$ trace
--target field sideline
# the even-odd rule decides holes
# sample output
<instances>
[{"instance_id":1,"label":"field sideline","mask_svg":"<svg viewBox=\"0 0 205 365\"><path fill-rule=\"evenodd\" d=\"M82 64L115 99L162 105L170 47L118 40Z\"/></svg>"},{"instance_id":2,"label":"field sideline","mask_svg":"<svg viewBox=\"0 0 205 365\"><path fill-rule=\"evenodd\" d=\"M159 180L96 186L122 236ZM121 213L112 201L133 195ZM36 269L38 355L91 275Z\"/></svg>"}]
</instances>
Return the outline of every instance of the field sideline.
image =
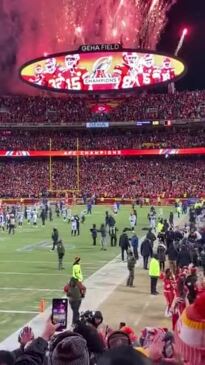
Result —
<instances>
[{"instance_id":1,"label":"field sideline","mask_svg":"<svg viewBox=\"0 0 205 365\"><path fill-rule=\"evenodd\" d=\"M37 228L29 225L25 222L22 228L17 228L15 236L9 236L7 232L0 232L0 341L2 340L35 316L38 312L39 302L41 298L45 299L49 306L53 297L60 297L64 294L62 288L70 276L72 268L72 261L75 256L80 255L82 262L82 266L84 277L88 277L105 264L119 254L119 247L114 248L108 247L108 251L100 251L100 246L93 247L90 232L89 230L94 222L99 227L104 222L105 210L111 211L111 208L107 206L94 206L92 216L86 216L86 221L84 225L81 225L81 235L78 237L71 237L70 232L70 226L64 222L62 218L54 218L54 222L47 222L45 228L40 225ZM57 269L57 256L56 252L50 252L51 244L51 233L53 227L57 227L65 245L66 253L64 266L66 270L59 272ZM137 208L138 214L138 222L136 231L140 238L147 232L142 229L148 226L147 217L148 207ZM119 235L123 228L129 225L128 219L131 208L130 206L122 206L120 211L116 217L117 226ZM172 209L171 207L163 207L164 216L166 217ZM82 206L77 206L73 209L73 213L78 213L82 210Z\"/></svg>"}]
</instances>

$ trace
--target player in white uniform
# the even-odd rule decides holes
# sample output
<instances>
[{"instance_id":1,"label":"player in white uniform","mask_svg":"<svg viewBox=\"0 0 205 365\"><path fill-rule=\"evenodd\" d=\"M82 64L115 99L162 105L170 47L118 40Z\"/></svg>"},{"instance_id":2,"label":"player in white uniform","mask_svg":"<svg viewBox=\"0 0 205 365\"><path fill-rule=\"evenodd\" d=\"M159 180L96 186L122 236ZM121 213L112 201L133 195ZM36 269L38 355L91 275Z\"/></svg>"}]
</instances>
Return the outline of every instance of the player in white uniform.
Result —
<instances>
[{"instance_id":1,"label":"player in white uniform","mask_svg":"<svg viewBox=\"0 0 205 365\"><path fill-rule=\"evenodd\" d=\"M27 220L28 224L30 224L32 216L31 215L31 208L27 208Z\"/></svg>"},{"instance_id":2,"label":"player in white uniform","mask_svg":"<svg viewBox=\"0 0 205 365\"><path fill-rule=\"evenodd\" d=\"M63 221L66 222L67 218L67 208L64 206L62 209L62 213Z\"/></svg>"},{"instance_id":3,"label":"player in white uniform","mask_svg":"<svg viewBox=\"0 0 205 365\"><path fill-rule=\"evenodd\" d=\"M34 209L33 214L33 225L36 226L37 226L37 218L38 218L36 209Z\"/></svg>"},{"instance_id":4,"label":"player in white uniform","mask_svg":"<svg viewBox=\"0 0 205 365\"><path fill-rule=\"evenodd\" d=\"M5 223L3 211L0 215L0 227L4 232L5 228Z\"/></svg>"},{"instance_id":5,"label":"player in white uniform","mask_svg":"<svg viewBox=\"0 0 205 365\"><path fill-rule=\"evenodd\" d=\"M68 223L70 223L72 216L72 212L71 208L68 208L67 211L67 219Z\"/></svg>"},{"instance_id":6,"label":"player in white uniform","mask_svg":"<svg viewBox=\"0 0 205 365\"><path fill-rule=\"evenodd\" d=\"M71 219L71 234L72 236L76 236L77 232L77 223L75 218L73 216Z\"/></svg>"},{"instance_id":7,"label":"player in white uniform","mask_svg":"<svg viewBox=\"0 0 205 365\"><path fill-rule=\"evenodd\" d=\"M18 214L18 219L17 217L18 221L18 224L21 228L23 224L24 215L24 212L23 211L19 211Z\"/></svg>"},{"instance_id":8,"label":"player in white uniform","mask_svg":"<svg viewBox=\"0 0 205 365\"><path fill-rule=\"evenodd\" d=\"M129 220L132 231L134 231L136 223L136 217L132 212L129 217Z\"/></svg>"},{"instance_id":9,"label":"player in white uniform","mask_svg":"<svg viewBox=\"0 0 205 365\"><path fill-rule=\"evenodd\" d=\"M113 210L114 214L117 214L118 212L118 207L116 201L113 205Z\"/></svg>"},{"instance_id":10,"label":"player in white uniform","mask_svg":"<svg viewBox=\"0 0 205 365\"><path fill-rule=\"evenodd\" d=\"M156 216L155 212L150 212L150 228L153 228L151 229L156 230Z\"/></svg>"}]
</instances>

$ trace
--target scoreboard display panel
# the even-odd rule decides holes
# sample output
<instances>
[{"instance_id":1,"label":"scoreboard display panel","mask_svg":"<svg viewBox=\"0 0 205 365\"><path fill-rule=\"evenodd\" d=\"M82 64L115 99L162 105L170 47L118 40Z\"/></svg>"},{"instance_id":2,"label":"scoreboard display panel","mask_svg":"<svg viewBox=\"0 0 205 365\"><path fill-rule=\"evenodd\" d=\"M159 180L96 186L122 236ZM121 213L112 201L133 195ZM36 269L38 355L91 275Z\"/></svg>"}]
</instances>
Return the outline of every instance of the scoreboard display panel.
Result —
<instances>
[{"instance_id":1,"label":"scoreboard display panel","mask_svg":"<svg viewBox=\"0 0 205 365\"><path fill-rule=\"evenodd\" d=\"M183 76L185 72L185 65L180 59L162 54L148 51L129 49L119 49L113 46L113 50L105 47L100 46L97 51L93 51L91 47L81 46L78 51L66 52L58 54L54 54L31 61L23 65L20 70L20 76L22 80L32 86L57 92L74 93L81 93L115 91L125 91L154 86L172 82Z\"/></svg>"}]
</instances>

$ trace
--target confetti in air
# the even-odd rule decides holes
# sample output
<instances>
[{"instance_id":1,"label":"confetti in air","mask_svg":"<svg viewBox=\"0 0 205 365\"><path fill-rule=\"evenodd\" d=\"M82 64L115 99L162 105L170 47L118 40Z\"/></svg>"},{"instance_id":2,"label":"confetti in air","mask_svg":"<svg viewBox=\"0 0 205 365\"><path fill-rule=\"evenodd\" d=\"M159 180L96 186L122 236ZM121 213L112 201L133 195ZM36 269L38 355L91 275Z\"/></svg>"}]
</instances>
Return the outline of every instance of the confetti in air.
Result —
<instances>
[{"instance_id":1,"label":"confetti in air","mask_svg":"<svg viewBox=\"0 0 205 365\"><path fill-rule=\"evenodd\" d=\"M80 44L105 43L114 43L121 42L124 47L140 47L154 50L156 47L162 32L167 22L167 16L168 12L172 6L177 0L48 0L0 0L0 26L4 31L0 31L0 75L0 82L5 85L8 75L16 74L16 69L24 62L31 59L45 54L72 49L76 49Z\"/></svg>"}]
</instances>

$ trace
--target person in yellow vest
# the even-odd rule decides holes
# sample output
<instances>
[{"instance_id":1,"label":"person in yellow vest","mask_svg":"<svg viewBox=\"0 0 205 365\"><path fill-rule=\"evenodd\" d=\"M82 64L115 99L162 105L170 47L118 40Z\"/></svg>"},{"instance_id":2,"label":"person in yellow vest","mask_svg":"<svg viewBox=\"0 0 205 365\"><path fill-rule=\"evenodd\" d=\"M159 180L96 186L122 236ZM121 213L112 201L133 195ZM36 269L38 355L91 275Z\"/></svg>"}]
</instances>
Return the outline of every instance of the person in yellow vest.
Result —
<instances>
[{"instance_id":1,"label":"person in yellow vest","mask_svg":"<svg viewBox=\"0 0 205 365\"><path fill-rule=\"evenodd\" d=\"M73 264L72 277L76 279L81 282L83 281L83 277L81 268L80 263L80 259L81 261L80 257L76 257Z\"/></svg>"},{"instance_id":2,"label":"person in yellow vest","mask_svg":"<svg viewBox=\"0 0 205 365\"><path fill-rule=\"evenodd\" d=\"M164 220L160 219L157 224L156 228L156 232L159 233L161 233L164 225L163 226L163 221Z\"/></svg>"},{"instance_id":3,"label":"person in yellow vest","mask_svg":"<svg viewBox=\"0 0 205 365\"><path fill-rule=\"evenodd\" d=\"M149 272L151 287L151 293L152 295L156 295L160 293L157 292L157 282L160 275L160 266L157 254L154 254L150 262Z\"/></svg>"}]
</instances>

